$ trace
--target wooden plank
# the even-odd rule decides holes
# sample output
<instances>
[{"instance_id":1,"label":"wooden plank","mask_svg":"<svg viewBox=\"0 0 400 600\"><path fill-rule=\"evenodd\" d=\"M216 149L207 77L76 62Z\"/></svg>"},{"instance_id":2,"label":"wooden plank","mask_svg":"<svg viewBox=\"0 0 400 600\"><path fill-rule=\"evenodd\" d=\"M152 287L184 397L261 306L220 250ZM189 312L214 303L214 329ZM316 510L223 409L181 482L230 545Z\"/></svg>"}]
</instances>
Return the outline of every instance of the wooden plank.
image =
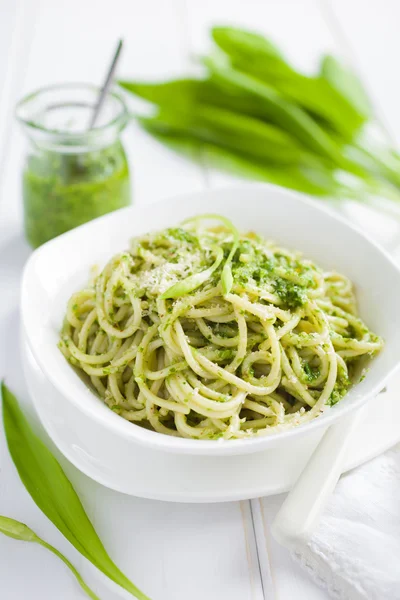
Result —
<instances>
[{"instance_id":1,"label":"wooden plank","mask_svg":"<svg viewBox=\"0 0 400 600\"><path fill-rule=\"evenodd\" d=\"M99 82L116 38L122 34L127 42L120 74L151 79L176 75L188 70L187 48L200 53L206 46L206 29L214 22L229 22L257 29L272 36L285 49L296 64L306 69L314 68L320 49L333 50L336 46L334 36L312 0L252 0L244 3L237 0L191 1L186 14L184 3L162 3L151 0L146 3L121 1L90 3L73 0L66 5L60 1L43 0L27 67L28 77L18 90L18 94L53 80L78 79ZM88 508L114 556L133 578L157 599L170 600L226 597L259 600L261 589L255 566L260 559L265 598L309 598L313 600L325 597L270 537L269 526L281 498L263 500L262 507L253 502L252 507L256 530L253 534L249 503L242 503L244 526L239 515L239 503L197 508L189 505L171 505L125 498L110 492L104 500L103 493L94 482L80 482L80 474L74 474L87 499ZM150 201L158 196L204 187L204 175L199 168L177 157L131 126L126 137L132 162L136 166L135 189L137 201ZM10 564L3 576L3 588L12 590L11 600L27 596L34 589L40 589L43 597L77 598L79 593L75 586L70 587L63 567L34 548L3 539L0 543L0 564ZM389 10L389 1L365 3L335 0L335 7L355 41L355 52L362 47L361 65L364 71L370 67L371 56L364 58L364 47L370 44L369 52L377 54L374 81L382 82L390 94L381 92L385 104L389 95L394 99L387 112L391 114L398 103L386 71L378 74L380 53L370 41L374 23L378 22L379 49L388 43L395 57L395 35L389 36L397 21ZM46 521L23 492L2 444L0 451L4 468L0 492L0 511L31 520L48 539L67 552L68 546ZM14 225L13 236L20 226L20 212L17 208L18 185L16 181L23 142L14 130L2 189L7 205L7 220ZM10 383L22 393L16 343L14 350L7 345L6 368ZM25 251L20 242L15 248L18 255L12 280L13 298L17 299L17 281ZM7 309L11 321L1 329L2 339L14 339L16 324L15 311ZM208 176L211 185L226 185L234 179L210 170ZM360 13L369 21L368 38L356 20ZM43 565L51 565L54 581L43 578ZM24 578L18 577L20 561L24 561ZM148 556L154 552L155 560L150 573ZM252 537L258 538L259 553L257 557ZM110 514L124 515L124 519L108 519ZM127 538L121 546L116 538L120 535ZM119 531L115 539L111 531L114 525ZM383 6L388 14L383 17L378 8ZM69 555L77 562L81 561L73 551ZM98 581L99 590L104 591L104 583ZM109 590L106 599L117 596ZM261 531L260 518L266 529ZM88 569L89 580L94 574Z\"/></svg>"},{"instance_id":2,"label":"wooden plank","mask_svg":"<svg viewBox=\"0 0 400 600\"><path fill-rule=\"evenodd\" d=\"M317 2L313 0L304 0L300 2L289 0L279 2L251 0L246 2L245 8L241 0L204 0L200 3L188 2L188 19L190 35L191 50L194 55L205 53L211 46L208 34L210 27L215 24L231 24L257 31L268 36L282 48L295 65L307 72L312 72L317 68L322 52L332 52L343 55L333 33L328 26ZM257 551L265 598L306 598L313 600L326 598L325 592L319 589L301 568L291 557L287 551L276 543L270 532L270 526L283 498L280 497L251 501L251 511L257 545ZM241 178L214 170L208 166L208 179L211 186L222 186L231 185ZM362 218L363 212L351 206L355 213L356 218Z\"/></svg>"},{"instance_id":3,"label":"wooden plank","mask_svg":"<svg viewBox=\"0 0 400 600\"><path fill-rule=\"evenodd\" d=\"M400 134L400 121L397 108L398 98L393 98L394 85L392 75L394 66L395 46L399 44L395 30L396 16L400 9L399 5L392 2L370 2L366 3L361 0L348 1L340 0L325 2L321 0L313 11L313 27L317 26L320 45L314 33L297 45L303 54L304 45L312 44L316 57L323 51L331 51L351 63L366 83L373 102L378 109L378 116L383 120L387 130L391 131L392 122L395 122L394 138ZM282 501L282 496L259 500L264 526L263 531L264 543L269 549L271 571L274 575L274 583L279 592L276 597L291 598L302 596L311 600L326 597L325 591L318 590L306 573L273 538L270 532L270 527ZM395 244L399 234L398 225L382 215L372 214L369 210L349 204L347 208L347 216L377 237L377 232L381 232L380 241L387 244L389 239ZM391 63L382 70L382 63ZM312 56L311 51L307 51L310 60ZM298 13L299 22L304 23ZM307 11L307 20L311 11ZM392 99L388 103L388 95Z\"/></svg>"},{"instance_id":4,"label":"wooden plank","mask_svg":"<svg viewBox=\"0 0 400 600\"><path fill-rule=\"evenodd\" d=\"M16 91L19 86L25 70L24 59L24 50L31 42L31 28L34 17L33 5L25 6L24 0L18 0L14 2L1 2L0 7L0 21L2 34L0 38L0 79L1 83L0 106L0 160L4 159L4 150L11 132L12 116ZM21 45L21 39L25 41Z\"/></svg>"},{"instance_id":5,"label":"wooden plank","mask_svg":"<svg viewBox=\"0 0 400 600\"><path fill-rule=\"evenodd\" d=\"M276 591L275 600L297 599L312 600L326 600L328 596L325 590L319 588L307 572L295 561L287 550L275 541L270 531L273 520L283 501L283 495L253 501L258 502L262 520L264 526L260 532L260 538L264 536L264 544L268 551L271 572L273 577L273 584Z\"/></svg>"},{"instance_id":6,"label":"wooden plank","mask_svg":"<svg viewBox=\"0 0 400 600\"><path fill-rule=\"evenodd\" d=\"M228 597L237 600L259 600L263 596L256 596L254 589L257 583L249 569L245 554L246 544L244 525L240 514L239 503L229 503L204 505L163 503L124 496L103 488L100 494L96 494L98 486L92 484L91 499L95 498L94 521L97 529L120 566L128 573L134 574L134 580L143 587L153 600L202 600L206 598L213 600ZM110 526L110 515L115 515Z\"/></svg>"},{"instance_id":7,"label":"wooden plank","mask_svg":"<svg viewBox=\"0 0 400 600\"><path fill-rule=\"evenodd\" d=\"M397 68L396 56L400 49L396 25L400 16L400 3L390 0L363 2L359 0L346 1L318 0L328 29L337 42L337 48L354 68L366 89L374 108L376 116L386 135L389 143L398 148L400 141L400 119L398 111L399 92L393 76ZM395 218L390 217L383 209L371 211L366 207L348 205L347 214L350 220L355 220L363 230L367 232L390 251L399 254L400 230L397 207L393 205ZM376 203L379 209L379 197Z\"/></svg>"},{"instance_id":8,"label":"wooden plank","mask_svg":"<svg viewBox=\"0 0 400 600\"><path fill-rule=\"evenodd\" d=\"M210 27L215 24L229 24L257 31L268 36L280 46L297 66L309 72L316 68L321 50L330 51L335 47L334 41L324 25L324 21L313 0L304 0L300 2L289 0L279 2L248 0L245 4L239 0L204 0L200 3L192 2L188 3L188 20L190 35L191 52L195 55L200 55L206 52L211 46L208 34ZM265 599L308 598L312 600L321 600L325 596L292 559L287 551L273 541L270 532L270 522L265 520L264 515L270 513L270 504L274 500L266 498L261 503L257 500L249 503L257 549L257 558ZM206 164L210 186L223 186L232 185L241 178L217 171Z\"/></svg>"},{"instance_id":9,"label":"wooden plank","mask_svg":"<svg viewBox=\"0 0 400 600\"><path fill-rule=\"evenodd\" d=\"M214 600L224 597L228 591L231 600L261 600L256 590L259 583L248 564L249 545L246 516L237 502L224 505L174 505L131 498L106 490L67 465L68 473L81 493L88 511L112 555L129 576L155 600L201 600L205 597ZM126 39L120 74L131 78L171 76L186 69L185 34L176 2L163 3L153 0L143 3L131 0L91 3L73 0L66 4L60 0L43 0L35 5L37 12L32 44L19 47L26 69L26 77L18 83L15 95L19 95L52 82L71 80L100 82L116 39L121 36ZM20 236L21 220L19 175L24 141L14 126L11 142L7 147L7 171L2 183L4 236L1 240L18 260L0 266L0 272L7 276L9 296L4 299L5 320L1 322L0 371L7 373L7 382L27 404L27 391L21 378L21 367L16 334L18 323L15 311L20 273L27 249ZM132 125L126 133L125 139L133 169L135 201L147 202L176 193L204 188L204 177L202 169L175 156ZM72 600L83 596L63 566L43 551L2 537L0 541L0 564L9 566L2 570L2 589L9 600L32 596L33 590L42 597ZM18 479L1 435L0 440L0 458L2 465L2 477L0 481L0 512L25 520L73 561L101 596L110 600L118 597L114 588L94 571L62 537L33 504ZM24 565L24 578L19 577L21 561ZM4 272L10 266L12 273Z\"/></svg>"},{"instance_id":10,"label":"wooden plank","mask_svg":"<svg viewBox=\"0 0 400 600\"><path fill-rule=\"evenodd\" d=\"M21 157L17 154L13 153L11 141L15 136L16 126L14 119L14 109L16 100L20 94L27 68L27 58L32 40L36 14L34 3L28 3L24 0L16 0L15 3L2 3L0 18L0 80L2 84L0 98L0 167L2 175L0 182L0 222L0 245L12 237L15 220L15 215L20 213L19 188L10 195L6 184L21 169ZM17 146L20 147L20 138L17 134Z\"/></svg>"},{"instance_id":11,"label":"wooden plank","mask_svg":"<svg viewBox=\"0 0 400 600\"><path fill-rule=\"evenodd\" d=\"M398 58L400 51L400 42L398 32L398 24L400 20L400 3L392 0L353 0L349 2L345 0L321 0L324 11L331 31L335 31L337 36L342 39L342 44L358 71L374 103L379 117L385 126L387 132L395 144L400 147L400 116L398 108L400 101L400 90L397 84Z\"/></svg>"}]
</instances>

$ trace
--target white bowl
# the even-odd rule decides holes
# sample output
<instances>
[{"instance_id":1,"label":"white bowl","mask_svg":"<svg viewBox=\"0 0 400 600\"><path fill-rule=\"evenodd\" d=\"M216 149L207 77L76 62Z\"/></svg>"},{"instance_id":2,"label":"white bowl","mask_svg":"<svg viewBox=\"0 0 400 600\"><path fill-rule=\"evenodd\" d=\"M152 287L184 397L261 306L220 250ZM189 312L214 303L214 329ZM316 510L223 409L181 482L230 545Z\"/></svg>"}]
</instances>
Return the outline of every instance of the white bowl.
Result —
<instances>
[{"instance_id":1,"label":"white bowl","mask_svg":"<svg viewBox=\"0 0 400 600\"><path fill-rule=\"evenodd\" d=\"M102 432L101 439L90 426L91 417L83 414L76 420L74 405L65 402L63 395L52 384L39 367L26 343L24 333L21 339L22 360L26 382L32 400L42 423L60 452L78 469L99 483L115 490L129 495L165 501L182 502L226 502L279 494L290 490L324 434L323 427L279 446L279 461L274 446L258 452L239 455L208 456L172 453L153 449L140 443L129 443L129 453L122 454L118 434L109 430ZM400 373L388 382L385 392L370 400L360 416L348 448L343 466L343 472L353 468L385 451L400 441L400 404L398 400L398 391L400 384ZM54 406L58 403L65 406L57 421L54 417ZM68 470L70 476L74 471Z\"/></svg>"},{"instance_id":2,"label":"white bowl","mask_svg":"<svg viewBox=\"0 0 400 600\"><path fill-rule=\"evenodd\" d=\"M398 307L400 296L400 271L388 255L362 233L312 200L277 187L261 184L248 184L226 189L210 190L149 205L123 209L84 225L53 240L35 251L26 265L22 285L22 318L26 339L33 356L46 377L62 395L62 402L43 402L39 410L50 434L54 428L65 432L65 442L72 452L74 444L103 464L106 471L112 469L116 456L128 458L130 450L139 444L155 449L176 453L210 455L244 454L290 444L296 438L326 427L360 406L382 389L387 379L398 366L400 358L400 314ZM353 387L342 401L313 421L283 433L243 440L192 440L167 436L147 430L116 415L89 389L70 366L57 347L60 329L68 297L86 283L90 267L96 264L103 265L113 254L126 248L132 236L173 225L190 216L210 212L219 213L228 217L242 230L253 230L289 248L301 250L307 256L326 268L343 272L355 283L360 313L370 328L385 339L385 349L373 361L365 379ZM126 469L130 469L129 460L125 460Z\"/></svg>"}]
</instances>

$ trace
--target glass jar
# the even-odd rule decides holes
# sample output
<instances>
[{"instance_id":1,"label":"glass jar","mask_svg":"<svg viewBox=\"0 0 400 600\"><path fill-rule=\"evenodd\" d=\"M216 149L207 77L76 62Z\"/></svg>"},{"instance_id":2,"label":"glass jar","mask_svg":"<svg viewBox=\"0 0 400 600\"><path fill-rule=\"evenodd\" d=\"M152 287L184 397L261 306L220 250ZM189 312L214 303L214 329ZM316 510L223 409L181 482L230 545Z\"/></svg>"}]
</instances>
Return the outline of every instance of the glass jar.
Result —
<instances>
[{"instance_id":1,"label":"glass jar","mask_svg":"<svg viewBox=\"0 0 400 600\"><path fill-rule=\"evenodd\" d=\"M23 170L23 195L25 236L34 249L49 240L75 227L130 203L130 180L128 164L120 136L128 121L128 113L125 103L118 93L111 91L106 98L94 129L88 129L90 121L100 90L94 86L83 84L65 84L42 89L22 99L17 106L16 115L29 140L29 147Z\"/></svg>"}]
</instances>

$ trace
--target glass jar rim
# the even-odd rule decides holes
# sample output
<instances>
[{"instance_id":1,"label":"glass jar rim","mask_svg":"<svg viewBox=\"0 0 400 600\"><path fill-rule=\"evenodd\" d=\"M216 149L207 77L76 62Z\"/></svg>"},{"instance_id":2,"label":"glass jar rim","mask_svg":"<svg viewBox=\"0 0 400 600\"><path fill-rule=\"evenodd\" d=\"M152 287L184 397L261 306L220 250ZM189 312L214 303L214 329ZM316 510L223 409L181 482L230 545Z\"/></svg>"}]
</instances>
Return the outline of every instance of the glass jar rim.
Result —
<instances>
[{"instance_id":1,"label":"glass jar rim","mask_svg":"<svg viewBox=\"0 0 400 600\"><path fill-rule=\"evenodd\" d=\"M56 103L50 102L50 95L63 92L70 93L83 93L88 95L92 94L96 100L102 89L91 83L69 82L68 83L54 84L40 88L26 95L16 104L15 113L16 119L30 133L48 141L52 140L60 145L72 143L85 145L85 141L90 137L90 143L101 142L101 139L107 139L114 134L116 136L123 130L129 119L129 113L125 102L122 96L114 87L108 91L106 99L114 101L114 114L103 123L92 128L75 131L45 126L32 117L32 107L29 111L30 106L36 101L44 100L44 104L38 114L44 115L45 111L54 108L77 106L72 100L60 100ZM81 106L94 108L95 104L86 100ZM46 95L49 96L48 104L46 105Z\"/></svg>"}]
</instances>

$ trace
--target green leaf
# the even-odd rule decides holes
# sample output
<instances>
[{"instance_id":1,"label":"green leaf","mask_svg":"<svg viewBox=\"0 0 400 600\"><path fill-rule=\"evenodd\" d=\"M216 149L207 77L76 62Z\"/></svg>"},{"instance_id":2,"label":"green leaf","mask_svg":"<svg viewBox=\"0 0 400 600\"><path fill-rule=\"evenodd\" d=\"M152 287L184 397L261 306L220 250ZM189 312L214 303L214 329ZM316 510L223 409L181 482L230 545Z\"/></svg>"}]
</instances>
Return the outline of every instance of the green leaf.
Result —
<instances>
[{"instance_id":1,"label":"green leaf","mask_svg":"<svg viewBox=\"0 0 400 600\"><path fill-rule=\"evenodd\" d=\"M310 160L310 154L292 137L284 131L275 126L244 115L210 106L198 105L192 110L182 110L162 109L159 114L153 117L139 119L143 123L149 123L154 126L158 125L159 129L192 135L198 139L260 159L266 159L274 163L291 164L306 163Z\"/></svg>"},{"instance_id":2,"label":"green leaf","mask_svg":"<svg viewBox=\"0 0 400 600\"><path fill-rule=\"evenodd\" d=\"M325 167L299 166L279 166L253 161L237 153L229 152L211 145L202 148L203 161L210 167L221 169L248 179L268 182L308 194L319 196L339 197L345 195L346 191L336 178L334 171Z\"/></svg>"},{"instance_id":3,"label":"green leaf","mask_svg":"<svg viewBox=\"0 0 400 600\"><path fill-rule=\"evenodd\" d=\"M205 219L214 219L222 222L225 227L233 234L233 242L229 253L222 270L221 281L223 294L229 293L233 284L233 278L231 270L231 262L239 244L239 233L237 229L229 219L217 214L205 214L187 219L184 223L195 223Z\"/></svg>"},{"instance_id":4,"label":"green leaf","mask_svg":"<svg viewBox=\"0 0 400 600\"><path fill-rule=\"evenodd\" d=\"M192 160L204 163L209 167L226 171L244 178L269 182L309 194L320 196L338 197L346 195L346 189L338 182L334 171L324 166L279 166L251 159L237 152L229 151L211 144L201 143L198 139L188 135L180 134L170 130L161 130L150 122L146 121L141 124L152 136L172 150Z\"/></svg>"},{"instance_id":5,"label":"green leaf","mask_svg":"<svg viewBox=\"0 0 400 600\"><path fill-rule=\"evenodd\" d=\"M200 272L190 276L183 280L173 285L164 292L161 296L162 299L167 299L178 298L188 294L207 281L220 264L223 258L223 251L220 247L215 247L214 250L216 253L216 258L213 264L208 268Z\"/></svg>"},{"instance_id":6,"label":"green leaf","mask_svg":"<svg viewBox=\"0 0 400 600\"><path fill-rule=\"evenodd\" d=\"M196 137L200 140L253 157L268 159L271 163L275 162L310 165L312 152L319 156L318 135L322 134L323 138L333 152L339 153L340 147L305 111L300 111L300 119L306 120L299 137L298 126L293 133L293 117L288 121L287 116L282 122L282 111L280 106L276 107L277 102L283 106L282 99L275 95L275 102L271 104L262 96L216 75L215 70L218 66L212 61L214 71L209 80L197 80L183 79L155 84L132 82L120 82L123 87L138 96L157 105L160 109L158 115L149 119L154 130L184 134ZM336 153L335 165L339 162L341 166L360 176L364 176L364 169ZM307 143L304 138L304 125L310 127ZM295 105L296 115L295 128L298 124L299 114ZM317 134L317 144L309 138ZM327 153L332 161L332 154Z\"/></svg>"},{"instance_id":7,"label":"green leaf","mask_svg":"<svg viewBox=\"0 0 400 600\"><path fill-rule=\"evenodd\" d=\"M145 100L166 108L180 106L188 106L199 100L201 96L206 97L208 92L206 82L190 79L180 79L167 82L155 83L145 83L130 81L124 81L122 80L118 82L120 86L129 92Z\"/></svg>"},{"instance_id":8,"label":"green leaf","mask_svg":"<svg viewBox=\"0 0 400 600\"><path fill-rule=\"evenodd\" d=\"M211 33L217 47L212 55L202 61L209 72L206 79L182 79L155 84L124 81L120 84L130 92L158 106L158 112L154 117L138 120L147 131L174 150L210 166L224 169L239 175L270 182L318 196L345 197L368 202L371 193L396 198L400 183L400 159L388 145L382 147L372 139L365 143L365 135L371 133L368 121L373 115L369 101L359 81L353 73L331 56L324 57L319 73L314 76L305 75L293 67L271 41L258 34L231 27L215 27Z\"/></svg>"},{"instance_id":9,"label":"green leaf","mask_svg":"<svg viewBox=\"0 0 400 600\"><path fill-rule=\"evenodd\" d=\"M277 46L260 34L233 27L217 26L212 28L211 33L214 42L229 55L238 55L243 58L250 60L258 56L264 58L275 59L281 63L283 71L291 69L285 62L283 55Z\"/></svg>"},{"instance_id":10,"label":"green leaf","mask_svg":"<svg viewBox=\"0 0 400 600\"><path fill-rule=\"evenodd\" d=\"M3 382L1 387L3 402L3 419L7 443L11 456L24 485L34 501L42 511L79 552L108 577L140 600L149 600L118 568L110 558L89 519L76 492L56 459L41 440L34 434L18 405L17 400Z\"/></svg>"},{"instance_id":11,"label":"green leaf","mask_svg":"<svg viewBox=\"0 0 400 600\"><path fill-rule=\"evenodd\" d=\"M311 117L299 107L284 99L281 95L268 85L233 69L221 67L211 59L206 59L205 63L210 71L210 80L201 82L190 80L178 80L167 83L155 84L144 84L123 81L119 84L129 91L151 102L155 103L163 109L172 109L176 116L182 113L182 127L186 127L185 118L190 111L196 113L199 104L209 103L229 107L232 111L247 112L251 105L251 116L257 116L266 120L296 139L303 145L312 151L322 155L337 163L343 162L337 145ZM180 125L177 116L174 120L174 126ZM261 123L258 121L250 124L254 128ZM247 116L243 116L243 128L245 125ZM168 113L164 110L164 119ZM203 115L206 120L208 115ZM271 154L271 148L267 150ZM174 118L169 114L170 119Z\"/></svg>"},{"instance_id":12,"label":"green leaf","mask_svg":"<svg viewBox=\"0 0 400 600\"><path fill-rule=\"evenodd\" d=\"M230 263L226 263L223 268L222 274L221 277L222 291L224 295L230 293L233 283L233 277Z\"/></svg>"},{"instance_id":13,"label":"green leaf","mask_svg":"<svg viewBox=\"0 0 400 600\"><path fill-rule=\"evenodd\" d=\"M37 541L37 537L35 533L26 525L15 520L4 516L0 516L0 532L6 535L15 539L26 541Z\"/></svg>"},{"instance_id":14,"label":"green leaf","mask_svg":"<svg viewBox=\"0 0 400 600\"><path fill-rule=\"evenodd\" d=\"M261 158L267 158L273 162L291 163L308 162L308 153L295 138L275 125L262 122L251 115L242 113L238 108L249 109L253 102L252 111L257 113L256 107L259 102L246 92L237 94L228 93L215 83L210 81L178 80L167 83L155 84L120 83L128 90L151 102L156 103L160 108L158 115L150 118L138 118L143 123L149 122L154 126L158 125L159 129L189 134L201 140L238 151L244 154ZM261 115L266 111L257 111Z\"/></svg>"},{"instance_id":15,"label":"green leaf","mask_svg":"<svg viewBox=\"0 0 400 600\"><path fill-rule=\"evenodd\" d=\"M216 27L212 31L212 35L215 42L229 57L234 68L250 75L272 86L280 93L309 111L327 121L347 139L351 139L365 121L365 115L339 86L331 84L331 80L324 76L311 77L301 74L289 65L283 56L269 40L253 33L233 28Z\"/></svg>"},{"instance_id":16,"label":"green leaf","mask_svg":"<svg viewBox=\"0 0 400 600\"><path fill-rule=\"evenodd\" d=\"M270 121L282 128L322 159L328 160L338 168L345 170L362 178L367 176L365 170L360 165L349 160L342 152L342 145L316 122L312 117L299 106L287 100L268 85L252 77L233 69L224 68L222 70L214 66L212 62L208 61L208 65L212 72L212 76L218 80L227 82L257 96L264 101L264 106L268 106L270 113Z\"/></svg>"},{"instance_id":17,"label":"green leaf","mask_svg":"<svg viewBox=\"0 0 400 600\"><path fill-rule=\"evenodd\" d=\"M253 74L259 71L264 72L269 72L281 78L286 78L291 76L296 73L285 60L283 55L277 47L269 40L261 35L248 31L236 28L218 26L211 29L211 36L218 47L227 55L234 66L245 65L249 74L254 69Z\"/></svg>"},{"instance_id":18,"label":"green leaf","mask_svg":"<svg viewBox=\"0 0 400 600\"><path fill-rule=\"evenodd\" d=\"M325 55L322 60L320 71L322 77L326 79L330 84L334 88L348 100L364 118L364 120L373 117L373 112L371 104L367 94L360 81L353 71L347 68L334 57L330 55Z\"/></svg>"},{"instance_id":19,"label":"green leaf","mask_svg":"<svg viewBox=\"0 0 400 600\"><path fill-rule=\"evenodd\" d=\"M96 594L90 589L84 581L79 573L69 560L55 548L37 536L27 525L5 516L0 516L0 532L9 537L19 540L31 542L35 542L44 547L54 554L63 561L76 578L79 584L82 588L92 600L100 600Z\"/></svg>"},{"instance_id":20,"label":"green leaf","mask_svg":"<svg viewBox=\"0 0 400 600\"><path fill-rule=\"evenodd\" d=\"M298 138L302 144L313 151L326 157L339 164L343 162L339 148L318 124L302 109L284 98L270 86L251 76L231 68L221 68L212 61L207 59L207 63L213 78L217 81L236 87L263 101L264 107L268 112L271 122Z\"/></svg>"},{"instance_id":21,"label":"green leaf","mask_svg":"<svg viewBox=\"0 0 400 600\"><path fill-rule=\"evenodd\" d=\"M119 84L130 93L156 105L163 109L184 110L195 110L197 105L211 105L268 121L270 112L264 105L263 100L236 87L214 79L199 80L187 79L179 79L167 82L155 83L145 83L130 81L120 81Z\"/></svg>"}]
</instances>

